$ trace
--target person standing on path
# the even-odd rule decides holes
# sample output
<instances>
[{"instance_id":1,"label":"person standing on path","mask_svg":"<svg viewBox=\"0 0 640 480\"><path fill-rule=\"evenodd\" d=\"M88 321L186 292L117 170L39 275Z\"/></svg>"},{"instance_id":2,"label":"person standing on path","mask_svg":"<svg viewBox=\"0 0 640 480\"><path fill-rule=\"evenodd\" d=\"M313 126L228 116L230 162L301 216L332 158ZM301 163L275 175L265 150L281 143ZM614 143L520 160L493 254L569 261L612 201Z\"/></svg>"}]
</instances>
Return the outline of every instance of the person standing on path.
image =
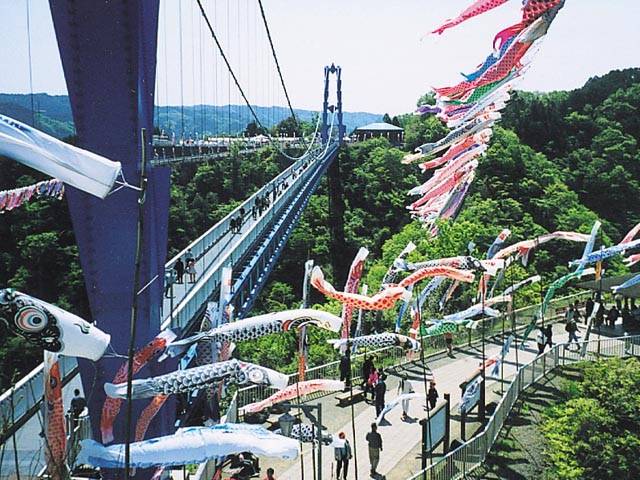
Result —
<instances>
[{"instance_id":1,"label":"person standing on path","mask_svg":"<svg viewBox=\"0 0 640 480\"><path fill-rule=\"evenodd\" d=\"M594 309L595 304L592 298L590 297L589 297L586 302L585 311L585 322L586 324L588 320L592 313Z\"/></svg>"},{"instance_id":2,"label":"person standing on path","mask_svg":"<svg viewBox=\"0 0 640 480\"><path fill-rule=\"evenodd\" d=\"M371 424L371 431L367 433L366 438L368 445L369 456L370 464L370 472L372 476L377 473L376 469L377 469L379 463L380 457L380 453L383 449L382 437L377 431L377 425L375 422Z\"/></svg>"},{"instance_id":3,"label":"person standing on path","mask_svg":"<svg viewBox=\"0 0 640 480\"><path fill-rule=\"evenodd\" d=\"M428 392L427 397L429 404L429 408L431 409L435 408L439 395L435 386L435 382L431 382L430 385Z\"/></svg>"},{"instance_id":4,"label":"person standing on path","mask_svg":"<svg viewBox=\"0 0 640 480\"><path fill-rule=\"evenodd\" d=\"M341 472L343 473L342 480L346 480L348 471L349 461L352 457L351 447L348 441L345 437L345 432L340 432L337 439L334 442L334 456L337 463L336 480L341 480Z\"/></svg>"},{"instance_id":5,"label":"person standing on path","mask_svg":"<svg viewBox=\"0 0 640 480\"><path fill-rule=\"evenodd\" d=\"M536 340L538 348L538 355L540 355L545 352L544 351L546 344L546 337L545 332L543 327L539 327L538 330L537 337L536 335Z\"/></svg>"},{"instance_id":6,"label":"person standing on path","mask_svg":"<svg viewBox=\"0 0 640 480\"><path fill-rule=\"evenodd\" d=\"M448 356L453 357L453 351L452 347L453 343L453 333L451 332L445 332L444 335L446 346L448 352Z\"/></svg>"},{"instance_id":7,"label":"person standing on path","mask_svg":"<svg viewBox=\"0 0 640 480\"><path fill-rule=\"evenodd\" d=\"M610 310L609 311L607 316L607 320L610 326L611 327L615 327L615 324L619 315L619 311L615 304L614 304Z\"/></svg>"},{"instance_id":8,"label":"person standing on path","mask_svg":"<svg viewBox=\"0 0 640 480\"><path fill-rule=\"evenodd\" d=\"M349 390L351 383L351 364L349 356L345 352L341 357L339 367L340 377L340 381L343 381L345 384L345 391Z\"/></svg>"},{"instance_id":9,"label":"person standing on path","mask_svg":"<svg viewBox=\"0 0 640 480\"><path fill-rule=\"evenodd\" d=\"M367 399L368 383L369 377L371 373L374 368L374 364L372 358L373 357L366 357L362 365L361 375L362 381L362 388L364 391L364 396L365 402Z\"/></svg>"},{"instance_id":10,"label":"person standing on path","mask_svg":"<svg viewBox=\"0 0 640 480\"><path fill-rule=\"evenodd\" d=\"M195 266L195 261L192 257L187 263L187 268L186 270L189 275L189 282L194 284L196 280L196 276L197 272Z\"/></svg>"},{"instance_id":11,"label":"person standing on path","mask_svg":"<svg viewBox=\"0 0 640 480\"><path fill-rule=\"evenodd\" d=\"M381 375L378 380L374 388L375 396L375 401L376 417L378 417L384 408L385 404L386 385L385 381L386 375Z\"/></svg>"},{"instance_id":12,"label":"person standing on path","mask_svg":"<svg viewBox=\"0 0 640 480\"><path fill-rule=\"evenodd\" d=\"M579 302L576 300L574 303L574 318L577 324L578 323L579 323L582 317L582 315L579 309Z\"/></svg>"},{"instance_id":13,"label":"person standing on path","mask_svg":"<svg viewBox=\"0 0 640 480\"><path fill-rule=\"evenodd\" d=\"M164 287L164 298L173 298L172 291L172 286L175 281L175 270L171 269L165 270Z\"/></svg>"},{"instance_id":14,"label":"person standing on path","mask_svg":"<svg viewBox=\"0 0 640 480\"><path fill-rule=\"evenodd\" d=\"M372 396L371 401L374 402L375 398L375 386L377 385L379 378L378 372L374 366L369 375L366 386L364 396L366 401L366 394L370 391Z\"/></svg>"},{"instance_id":15,"label":"person standing on path","mask_svg":"<svg viewBox=\"0 0 640 480\"><path fill-rule=\"evenodd\" d=\"M545 327L545 329L544 334L545 332L546 345L548 345L550 349L553 347L553 338L552 340L553 334L553 329L551 324L550 324Z\"/></svg>"},{"instance_id":16,"label":"person standing on path","mask_svg":"<svg viewBox=\"0 0 640 480\"><path fill-rule=\"evenodd\" d=\"M399 383L397 393L400 395L404 395L414 393L414 389L412 383L408 380L407 376L402 376ZM401 419L405 421L408 417L408 412L410 399L405 399L401 401L402 407L402 415Z\"/></svg>"},{"instance_id":17,"label":"person standing on path","mask_svg":"<svg viewBox=\"0 0 640 480\"><path fill-rule=\"evenodd\" d=\"M574 319L572 319L565 325L565 330L568 332L569 336L566 348L570 347L572 341L576 341L575 342L579 350L579 344L577 335L578 327Z\"/></svg>"}]
</instances>

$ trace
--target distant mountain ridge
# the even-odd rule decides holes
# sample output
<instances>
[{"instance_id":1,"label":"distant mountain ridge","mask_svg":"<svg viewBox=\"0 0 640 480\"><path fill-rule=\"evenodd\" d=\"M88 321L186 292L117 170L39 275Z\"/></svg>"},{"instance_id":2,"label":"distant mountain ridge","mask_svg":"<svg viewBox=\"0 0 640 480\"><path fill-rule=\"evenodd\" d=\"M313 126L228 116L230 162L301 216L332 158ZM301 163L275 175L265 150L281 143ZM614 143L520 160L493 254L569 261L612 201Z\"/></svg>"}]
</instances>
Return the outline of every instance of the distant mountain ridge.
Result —
<instances>
[{"instance_id":1,"label":"distant mountain ridge","mask_svg":"<svg viewBox=\"0 0 640 480\"><path fill-rule=\"evenodd\" d=\"M229 105L215 106L211 105L179 106L158 106L155 111L156 125L167 132L175 132L178 137L183 130L186 136L200 135L203 131L213 135L230 133L235 134L244 131L247 125L253 118L247 105ZM72 115L68 95L33 94L33 110L31 96L27 94L14 94L0 93L0 113L25 123L31 124L60 139L74 134ZM270 128L290 115L288 108L275 106L271 107L252 106L264 127ZM360 126L379 121L384 115L366 112L344 112L343 118L348 133ZM301 109L293 109L300 120L315 123L317 112Z\"/></svg>"}]
</instances>

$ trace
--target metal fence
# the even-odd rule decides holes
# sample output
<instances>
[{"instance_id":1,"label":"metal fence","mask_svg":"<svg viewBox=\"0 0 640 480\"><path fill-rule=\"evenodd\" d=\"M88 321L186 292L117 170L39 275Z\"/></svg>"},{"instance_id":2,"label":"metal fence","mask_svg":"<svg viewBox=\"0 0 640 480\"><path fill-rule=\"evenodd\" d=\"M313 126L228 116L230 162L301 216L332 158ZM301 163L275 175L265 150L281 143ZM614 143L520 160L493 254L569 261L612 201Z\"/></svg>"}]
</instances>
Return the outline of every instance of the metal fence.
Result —
<instances>
[{"instance_id":1,"label":"metal fence","mask_svg":"<svg viewBox=\"0 0 640 480\"><path fill-rule=\"evenodd\" d=\"M323 152L312 150L307 157L299 160L286 169L274 179L260 189L219 222L167 262L165 269L171 269L179 258L184 258L189 250L197 261L204 260L206 254L213 260L207 265L200 265L201 270L206 272L190 289L186 295L176 306L173 312L168 312L162 325L162 329L185 326L208 300L219 286L222 268L243 256L247 251L268 228L272 222L290 202L311 180L315 171L322 166L321 157L313 156ZM280 195L270 203L266 211L256 219L252 219L251 211L259 197L269 195L274 187L287 182L290 186ZM248 231L240 235L234 234L231 229L231 221L239 216L241 208L245 211L245 216L252 225Z\"/></svg>"},{"instance_id":2,"label":"metal fence","mask_svg":"<svg viewBox=\"0 0 640 480\"><path fill-rule=\"evenodd\" d=\"M446 455L424 470L412 476L407 480L455 480L464 477L482 464L490 451L521 392L539 380L557 367L585 360L596 360L600 358L624 357L640 355L640 335L606 339L599 339L580 343L581 347L578 351L567 350L563 344L559 344L520 368L499 403L484 429L472 439Z\"/></svg>"},{"instance_id":3,"label":"metal fence","mask_svg":"<svg viewBox=\"0 0 640 480\"><path fill-rule=\"evenodd\" d=\"M458 344L465 341L469 345L481 342L483 327L486 340L490 340L502 334L503 326L506 334L510 333L513 324L518 332L524 330L531 321L535 313L539 312L540 304L535 304L517 310L513 312L512 318L505 314L499 317L482 319L478 322L480 326L473 330L468 330L468 334L461 334L458 339ZM360 379L363 363L366 356L376 356L378 365L384 368L397 367L416 360L420 357L413 352L406 353L401 349L394 347L385 347L376 350L364 351L351 356L351 378L355 381ZM272 394L273 390L265 386L250 386L238 390L237 407L241 412L243 407L251 403L263 400ZM308 369L305 374L305 380L326 379L336 379L340 378L339 369L339 361L335 361ZM586 298L589 294L583 292L553 300L549 309L552 314L547 318L546 322L553 322L563 318L563 309L569 304ZM423 342L426 356L440 354L446 350L446 343L443 335L424 337ZM289 375L289 385L295 384L298 380L298 372ZM304 398L311 400L328 394L323 392L317 392Z\"/></svg>"}]
</instances>

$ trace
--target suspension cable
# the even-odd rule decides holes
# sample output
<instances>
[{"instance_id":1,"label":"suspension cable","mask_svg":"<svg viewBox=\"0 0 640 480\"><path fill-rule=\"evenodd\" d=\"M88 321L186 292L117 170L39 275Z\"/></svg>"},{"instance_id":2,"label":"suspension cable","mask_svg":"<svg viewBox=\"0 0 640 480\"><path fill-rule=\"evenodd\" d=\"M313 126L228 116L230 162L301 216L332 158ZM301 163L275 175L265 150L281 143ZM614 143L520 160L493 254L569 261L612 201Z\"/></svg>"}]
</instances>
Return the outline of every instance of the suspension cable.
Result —
<instances>
[{"instance_id":1,"label":"suspension cable","mask_svg":"<svg viewBox=\"0 0 640 480\"><path fill-rule=\"evenodd\" d=\"M31 114L32 118L32 125L37 128L35 111L34 106L33 78L32 54L31 45L30 5L30 0L26 0L26 17L28 48L29 77L30 93Z\"/></svg>"},{"instance_id":2,"label":"suspension cable","mask_svg":"<svg viewBox=\"0 0 640 480\"><path fill-rule=\"evenodd\" d=\"M181 143L184 143L184 132L185 134L184 125L184 90L183 83L184 85L183 70L183 40L182 17L182 2L178 2L179 30L179 43L180 73L179 77L180 81L180 98L181 106L180 104L181 120Z\"/></svg>"},{"instance_id":3,"label":"suspension cable","mask_svg":"<svg viewBox=\"0 0 640 480\"><path fill-rule=\"evenodd\" d=\"M202 0L196 0L206 24L221 56L228 69L229 73L248 108L259 127L264 130L268 131L264 126L258 117L254 109L241 86L237 77L226 55L214 30L202 3ZM274 141L270 134L268 137L271 143L275 146L277 150L287 158L296 160L298 158L291 157L283 152L278 143Z\"/></svg>"}]
</instances>

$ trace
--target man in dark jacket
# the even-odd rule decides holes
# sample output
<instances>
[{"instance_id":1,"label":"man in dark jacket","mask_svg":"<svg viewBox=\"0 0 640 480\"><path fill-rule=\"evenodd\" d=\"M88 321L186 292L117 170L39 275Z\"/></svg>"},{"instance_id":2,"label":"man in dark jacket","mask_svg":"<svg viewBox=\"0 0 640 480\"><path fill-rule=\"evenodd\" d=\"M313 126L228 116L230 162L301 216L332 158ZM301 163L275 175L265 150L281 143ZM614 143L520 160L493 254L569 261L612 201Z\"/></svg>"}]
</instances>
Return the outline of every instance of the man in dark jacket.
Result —
<instances>
[{"instance_id":1,"label":"man in dark jacket","mask_svg":"<svg viewBox=\"0 0 640 480\"><path fill-rule=\"evenodd\" d=\"M366 440L368 443L369 456L371 469L371 476L375 475L376 471L380 458L380 453L383 449L382 446L382 440L381 436L377 431L377 424L372 422L371 427L371 431L367 433Z\"/></svg>"},{"instance_id":2,"label":"man in dark jacket","mask_svg":"<svg viewBox=\"0 0 640 480\"><path fill-rule=\"evenodd\" d=\"M340 380L345 382L345 391L349 389L351 385L351 364L349 356L346 353L341 356L339 367L340 375Z\"/></svg>"},{"instance_id":3,"label":"man in dark jacket","mask_svg":"<svg viewBox=\"0 0 640 480\"><path fill-rule=\"evenodd\" d=\"M174 265L174 269L176 273L176 277L177 283L181 284L183 283L183 279L185 267L185 265L182 260L182 259L179 258Z\"/></svg>"},{"instance_id":4,"label":"man in dark jacket","mask_svg":"<svg viewBox=\"0 0 640 480\"><path fill-rule=\"evenodd\" d=\"M375 400L376 416L379 416L383 409L384 409L385 403L386 385L385 381L386 375L381 375L379 380L375 386L374 390L375 396Z\"/></svg>"},{"instance_id":5,"label":"man in dark jacket","mask_svg":"<svg viewBox=\"0 0 640 480\"><path fill-rule=\"evenodd\" d=\"M591 297L587 299L585 307L585 323L587 322L593 311L595 305L593 300Z\"/></svg>"}]
</instances>

